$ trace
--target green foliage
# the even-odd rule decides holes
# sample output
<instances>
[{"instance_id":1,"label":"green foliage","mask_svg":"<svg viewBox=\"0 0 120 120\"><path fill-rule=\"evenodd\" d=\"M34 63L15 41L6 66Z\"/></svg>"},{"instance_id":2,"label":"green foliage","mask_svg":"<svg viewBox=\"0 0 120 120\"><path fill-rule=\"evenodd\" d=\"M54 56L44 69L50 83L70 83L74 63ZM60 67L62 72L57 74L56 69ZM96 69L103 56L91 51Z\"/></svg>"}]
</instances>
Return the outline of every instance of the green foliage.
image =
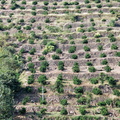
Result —
<instances>
[{"instance_id":1,"label":"green foliage","mask_svg":"<svg viewBox=\"0 0 120 120\"><path fill-rule=\"evenodd\" d=\"M65 105L69 104L67 103L67 99L62 99L61 101L60 99L60 104Z\"/></svg>"},{"instance_id":2,"label":"green foliage","mask_svg":"<svg viewBox=\"0 0 120 120\"><path fill-rule=\"evenodd\" d=\"M117 50L118 48L119 47L115 44L112 44L111 47L112 50Z\"/></svg>"},{"instance_id":3,"label":"green foliage","mask_svg":"<svg viewBox=\"0 0 120 120\"><path fill-rule=\"evenodd\" d=\"M80 106L79 110L82 115L85 115L86 113L86 112L85 108L81 107Z\"/></svg>"},{"instance_id":4,"label":"green foliage","mask_svg":"<svg viewBox=\"0 0 120 120\"><path fill-rule=\"evenodd\" d=\"M46 72L47 67L48 69L49 63L47 61L42 61L44 62L41 62L39 71L40 70L42 72Z\"/></svg>"},{"instance_id":5,"label":"green foliage","mask_svg":"<svg viewBox=\"0 0 120 120\"><path fill-rule=\"evenodd\" d=\"M70 46L69 50L67 51L70 53L74 53L76 50L76 46Z\"/></svg>"},{"instance_id":6,"label":"green foliage","mask_svg":"<svg viewBox=\"0 0 120 120\"><path fill-rule=\"evenodd\" d=\"M37 49L33 48L28 52L32 55L35 55L33 54L37 51L35 50Z\"/></svg>"},{"instance_id":7,"label":"green foliage","mask_svg":"<svg viewBox=\"0 0 120 120\"><path fill-rule=\"evenodd\" d=\"M88 65L86 66L92 66L94 65L90 62L85 63Z\"/></svg>"},{"instance_id":8,"label":"green foliage","mask_svg":"<svg viewBox=\"0 0 120 120\"><path fill-rule=\"evenodd\" d=\"M53 60L60 59L60 57L59 56L54 54L53 56L52 54L52 58Z\"/></svg>"},{"instance_id":9,"label":"green foliage","mask_svg":"<svg viewBox=\"0 0 120 120\"><path fill-rule=\"evenodd\" d=\"M39 93L43 93L41 92L46 93L47 91L44 87L42 91L42 87L39 87L38 90Z\"/></svg>"},{"instance_id":10,"label":"green foliage","mask_svg":"<svg viewBox=\"0 0 120 120\"><path fill-rule=\"evenodd\" d=\"M85 97L81 97L76 101L81 104L86 104L87 100L87 98Z\"/></svg>"},{"instance_id":11,"label":"green foliage","mask_svg":"<svg viewBox=\"0 0 120 120\"><path fill-rule=\"evenodd\" d=\"M102 61L101 64L104 65L108 64L108 61L106 59Z\"/></svg>"},{"instance_id":12,"label":"green foliage","mask_svg":"<svg viewBox=\"0 0 120 120\"><path fill-rule=\"evenodd\" d=\"M85 56L86 59L91 58L91 55L88 53L86 53Z\"/></svg>"},{"instance_id":13,"label":"green foliage","mask_svg":"<svg viewBox=\"0 0 120 120\"><path fill-rule=\"evenodd\" d=\"M37 5L38 2L37 1L33 1L32 3L33 5Z\"/></svg>"},{"instance_id":14,"label":"green foliage","mask_svg":"<svg viewBox=\"0 0 120 120\"><path fill-rule=\"evenodd\" d=\"M106 102L105 101L101 101L97 103L99 104L97 105L102 106L106 106Z\"/></svg>"},{"instance_id":15,"label":"green foliage","mask_svg":"<svg viewBox=\"0 0 120 120\"><path fill-rule=\"evenodd\" d=\"M28 70L32 72L30 73L35 73L36 71L34 67L34 64L32 63L28 63Z\"/></svg>"},{"instance_id":16,"label":"green foliage","mask_svg":"<svg viewBox=\"0 0 120 120\"><path fill-rule=\"evenodd\" d=\"M60 112L61 115L67 115L68 114L67 110L63 107Z\"/></svg>"},{"instance_id":17,"label":"green foliage","mask_svg":"<svg viewBox=\"0 0 120 120\"><path fill-rule=\"evenodd\" d=\"M101 53L100 56L102 58L108 56L104 53Z\"/></svg>"},{"instance_id":18,"label":"green foliage","mask_svg":"<svg viewBox=\"0 0 120 120\"><path fill-rule=\"evenodd\" d=\"M40 56L39 59L40 60L38 61L45 60L45 57L44 56Z\"/></svg>"},{"instance_id":19,"label":"green foliage","mask_svg":"<svg viewBox=\"0 0 120 120\"><path fill-rule=\"evenodd\" d=\"M22 104L25 105L26 105L27 101L28 103L30 99L27 95L22 101Z\"/></svg>"},{"instance_id":20,"label":"green foliage","mask_svg":"<svg viewBox=\"0 0 120 120\"><path fill-rule=\"evenodd\" d=\"M79 85L83 82L76 76L74 76L73 79L73 83L77 85Z\"/></svg>"},{"instance_id":21,"label":"green foliage","mask_svg":"<svg viewBox=\"0 0 120 120\"><path fill-rule=\"evenodd\" d=\"M113 92L114 95L119 96L120 96L120 91L118 89L114 89Z\"/></svg>"},{"instance_id":22,"label":"green foliage","mask_svg":"<svg viewBox=\"0 0 120 120\"><path fill-rule=\"evenodd\" d=\"M44 1L44 5L48 6L47 5L50 3L48 1Z\"/></svg>"},{"instance_id":23,"label":"green foliage","mask_svg":"<svg viewBox=\"0 0 120 120\"><path fill-rule=\"evenodd\" d=\"M92 89L92 92L96 95L102 95L102 91L98 88L96 87Z\"/></svg>"},{"instance_id":24,"label":"green foliage","mask_svg":"<svg viewBox=\"0 0 120 120\"><path fill-rule=\"evenodd\" d=\"M47 102L45 98L43 100L41 96L40 100L40 104L45 104L43 105L47 104Z\"/></svg>"},{"instance_id":25,"label":"green foliage","mask_svg":"<svg viewBox=\"0 0 120 120\"><path fill-rule=\"evenodd\" d=\"M46 79L47 80L49 79L44 75L40 75L38 78L38 82L42 84L43 85L47 84L46 83Z\"/></svg>"},{"instance_id":26,"label":"green foliage","mask_svg":"<svg viewBox=\"0 0 120 120\"><path fill-rule=\"evenodd\" d=\"M91 66L88 68L89 72L96 72L96 69L92 66Z\"/></svg>"},{"instance_id":27,"label":"green foliage","mask_svg":"<svg viewBox=\"0 0 120 120\"><path fill-rule=\"evenodd\" d=\"M59 61L58 64L58 69L60 70L64 70L64 62L63 61Z\"/></svg>"},{"instance_id":28,"label":"green foliage","mask_svg":"<svg viewBox=\"0 0 120 120\"><path fill-rule=\"evenodd\" d=\"M107 72L111 72L111 70L112 70L110 66L108 66L108 65L104 67L105 71Z\"/></svg>"},{"instance_id":29,"label":"green foliage","mask_svg":"<svg viewBox=\"0 0 120 120\"><path fill-rule=\"evenodd\" d=\"M118 57L120 57L120 52L116 52L115 55Z\"/></svg>"},{"instance_id":30,"label":"green foliage","mask_svg":"<svg viewBox=\"0 0 120 120\"><path fill-rule=\"evenodd\" d=\"M72 55L71 56L72 59L77 59L79 57L75 54L74 54Z\"/></svg>"},{"instance_id":31,"label":"green foliage","mask_svg":"<svg viewBox=\"0 0 120 120\"><path fill-rule=\"evenodd\" d=\"M101 45L99 45L98 48L99 51L103 50L103 46Z\"/></svg>"},{"instance_id":32,"label":"green foliage","mask_svg":"<svg viewBox=\"0 0 120 120\"><path fill-rule=\"evenodd\" d=\"M26 107L25 109L24 107L20 109L19 112L19 113L23 115L26 114Z\"/></svg>"},{"instance_id":33,"label":"green foliage","mask_svg":"<svg viewBox=\"0 0 120 120\"><path fill-rule=\"evenodd\" d=\"M84 46L84 50L86 51L90 51L90 48L88 46Z\"/></svg>"},{"instance_id":34,"label":"green foliage","mask_svg":"<svg viewBox=\"0 0 120 120\"><path fill-rule=\"evenodd\" d=\"M102 107L100 110L100 113L103 115L108 115L109 113L106 107Z\"/></svg>"},{"instance_id":35,"label":"green foliage","mask_svg":"<svg viewBox=\"0 0 120 120\"><path fill-rule=\"evenodd\" d=\"M83 87L76 87L74 90L75 93L83 93Z\"/></svg>"},{"instance_id":36,"label":"green foliage","mask_svg":"<svg viewBox=\"0 0 120 120\"><path fill-rule=\"evenodd\" d=\"M56 51L57 54L62 54L62 50L59 48L57 48Z\"/></svg>"},{"instance_id":37,"label":"green foliage","mask_svg":"<svg viewBox=\"0 0 120 120\"><path fill-rule=\"evenodd\" d=\"M34 81L34 75L30 75L28 78L28 84L32 84Z\"/></svg>"},{"instance_id":38,"label":"green foliage","mask_svg":"<svg viewBox=\"0 0 120 120\"><path fill-rule=\"evenodd\" d=\"M98 82L98 78L91 78L89 79L92 84L97 84Z\"/></svg>"},{"instance_id":39,"label":"green foliage","mask_svg":"<svg viewBox=\"0 0 120 120\"><path fill-rule=\"evenodd\" d=\"M77 72L76 73L80 72L79 65L77 62L75 62L72 68L73 72Z\"/></svg>"}]
</instances>

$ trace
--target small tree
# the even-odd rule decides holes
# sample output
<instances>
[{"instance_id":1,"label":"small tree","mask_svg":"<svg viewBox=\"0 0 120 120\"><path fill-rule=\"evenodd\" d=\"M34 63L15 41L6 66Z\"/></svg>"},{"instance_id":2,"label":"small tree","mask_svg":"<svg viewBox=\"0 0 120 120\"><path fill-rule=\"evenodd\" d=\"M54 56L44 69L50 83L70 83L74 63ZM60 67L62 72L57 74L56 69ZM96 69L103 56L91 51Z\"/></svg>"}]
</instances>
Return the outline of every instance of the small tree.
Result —
<instances>
[{"instance_id":1,"label":"small tree","mask_svg":"<svg viewBox=\"0 0 120 120\"><path fill-rule=\"evenodd\" d=\"M77 76L74 76L73 81L74 84L79 85L83 82L79 79L78 78Z\"/></svg>"},{"instance_id":2,"label":"small tree","mask_svg":"<svg viewBox=\"0 0 120 120\"><path fill-rule=\"evenodd\" d=\"M74 54L72 55L71 56L72 59L77 59L79 57L75 54Z\"/></svg>"},{"instance_id":3,"label":"small tree","mask_svg":"<svg viewBox=\"0 0 120 120\"><path fill-rule=\"evenodd\" d=\"M86 59L91 58L91 55L88 53L86 53L85 56Z\"/></svg>"},{"instance_id":4,"label":"small tree","mask_svg":"<svg viewBox=\"0 0 120 120\"><path fill-rule=\"evenodd\" d=\"M111 71L111 67L107 65L107 66L104 67L104 68L106 72L110 72Z\"/></svg>"},{"instance_id":5,"label":"small tree","mask_svg":"<svg viewBox=\"0 0 120 120\"><path fill-rule=\"evenodd\" d=\"M63 107L60 112L61 115L67 115L68 114L67 110Z\"/></svg>"},{"instance_id":6,"label":"small tree","mask_svg":"<svg viewBox=\"0 0 120 120\"><path fill-rule=\"evenodd\" d=\"M106 59L102 61L101 64L104 65L108 64L108 61Z\"/></svg>"},{"instance_id":7,"label":"small tree","mask_svg":"<svg viewBox=\"0 0 120 120\"><path fill-rule=\"evenodd\" d=\"M96 69L92 66L91 66L88 68L89 72L96 72Z\"/></svg>"},{"instance_id":8,"label":"small tree","mask_svg":"<svg viewBox=\"0 0 120 120\"><path fill-rule=\"evenodd\" d=\"M84 50L86 51L90 51L90 48L88 46L84 46Z\"/></svg>"},{"instance_id":9,"label":"small tree","mask_svg":"<svg viewBox=\"0 0 120 120\"><path fill-rule=\"evenodd\" d=\"M53 56L52 54L52 58L53 60L60 59L60 57L59 56L54 54Z\"/></svg>"},{"instance_id":10,"label":"small tree","mask_svg":"<svg viewBox=\"0 0 120 120\"><path fill-rule=\"evenodd\" d=\"M60 103L63 105L67 105L68 103L67 104L67 99L64 99L60 100Z\"/></svg>"},{"instance_id":11,"label":"small tree","mask_svg":"<svg viewBox=\"0 0 120 120\"><path fill-rule=\"evenodd\" d=\"M63 61L59 61L58 64L58 69L60 70L64 70L64 62Z\"/></svg>"},{"instance_id":12,"label":"small tree","mask_svg":"<svg viewBox=\"0 0 120 120\"><path fill-rule=\"evenodd\" d=\"M20 109L19 112L20 114L24 115L26 112L26 107L25 109L24 107Z\"/></svg>"},{"instance_id":13,"label":"small tree","mask_svg":"<svg viewBox=\"0 0 120 120\"><path fill-rule=\"evenodd\" d=\"M79 110L81 114L81 115L85 115L86 113L86 112L85 108L81 107L80 106Z\"/></svg>"},{"instance_id":14,"label":"small tree","mask_svg":"<svg viewBox=\"0 0 120 120\"><path fill-rule=\"evenodd\" d=\"M70 46L69 50L67 51L70 53L74 53L76 50L76 46Z\"/></svg>"},{"instance_id":15,"label":"small tree","mask_svg":"<svg viewBox=\"0 0 120 120\"><path fill-rule=\"evenodd\" d=\"M28 77L28 84L32 84L34 81L34 75L32 75Z\"/></svg>"},{"instance_id":16,"label":"small tree","mask_svg":"<svg viewBox=\"0 0 120 120\"><path fill-rule=\"evenodd\" d=\"M90 81L92 84L97 84L98 82L98 78L91 78Z\"/></svg>"},{"instance_id":17,"label":"small tree","mask_svg":"<svg viewBox=\"0 0 120 120\"><path fill-rule=\"evenodd\" d=\"M109 113L106 107L102 107L100 110L100 113L103 115L108 115Z\"/></svg>"},{"instance_id":18,"label":"small tree","mask_svg":"<svg viewBox=\"0 0 120 120\"><path fill-rule=\"evenodd\" d=\"M92 92L96 95L102 95L102 91L98 88L96 87L94 88L93 88Z\"/></svg>"},{"instance_id":19,"label":"small tree","mask_svg":"<svg viewBox=\"0 0 120 120\"><path fill-rule=\"evenodd\" d=\"M75 88L75 91L73 92L78 93L83 93L83 87L79 87Z\"/></svg>"},{"instance_id":20,"label":"small tree","mask_svg":"<svg viewBox=\"0 0 120 120\"><path fill-rule=\"evenodd\" d=\"M47 77L44 75L40 75L38 78L38 82L44 85L46 84Z\"/></svg>"},{"instance_id":21,"label":"small tree","mask_svg":"<svg viewBox=\"0 0 120 120\"><path fill-rule=\"evenodd\" d=\"M80 72L79 65L77 62L75 62L72 68L73 72Z\"/></svg>"},{"instance_id":22,"label":"small tree","mask_svg":"<svg viewBox=\"0 0 120 120\"><path fill-rule=\"evenodd\" d=\"M37 49L33 48L28 52L32 55L35 55L33 54L37 51L35 50Z\"/></svg>"}]
</instances>

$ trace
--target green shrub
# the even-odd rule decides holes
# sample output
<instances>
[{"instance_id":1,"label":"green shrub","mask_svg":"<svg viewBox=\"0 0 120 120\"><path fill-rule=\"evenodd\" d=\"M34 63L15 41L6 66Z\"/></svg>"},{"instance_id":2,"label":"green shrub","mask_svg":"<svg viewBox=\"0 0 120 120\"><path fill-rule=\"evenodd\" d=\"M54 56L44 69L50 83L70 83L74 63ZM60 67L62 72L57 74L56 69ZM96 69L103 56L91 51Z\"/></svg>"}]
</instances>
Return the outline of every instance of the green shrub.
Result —
<instances>
[{"instance_id":1,"label":"green shrub","mask_svg":"<svg viewBox=\"0 0 120 120\"><path fill-rule=\"evenodd\" d=\"M95 6L98 8L102 8L102 5L100 4Z\"/></svg>"},{"instance_id":2,"label":"green shrub","mask_svg":"<svg viewBox=\"0 0 120 120\"><path fill-rule=\"evenodd\" d=\"M114 89L113 92L114 95L119 96L120 96L120 91L118 89Z\"/></svg>"},{"instance_id":3,"label":"green shrub","mask_svg":"<svg viewBox=\"0 0 120 120\"><path fill-rule=\"evenodd\" d=\"M91 55L88 53L86 53L85 56L86 59L91 58Z\"/></svg>"},{"instance_id":4,"label":"green shrub","mask_svg":"<svg viewBox=\"0 0 120 120\"><path fill-rule=\"evenodd\" d=\"M35 55L33 54L37 51L35 50L37 49L33 48L28 52L32 55Z\"/></svg>"},{"instance_id":5,"label":"green shrub","mask_svg":"<svg viewBox=\"0 0 120 120\"><path fill-rule=\"evenodd\" d=\"M104 67L104 69L106 72L110 72L112 70L110 66L109 67L108 65Z\"/></svg>"},{"instance_id":6,"label":"green shrub","mask_svg":"<svg viewBox=\"0 0 120 120\"><path fill-rule=\"evenodd\" d=\"M90 51L90 48L88 46L84 46L84 50L86 51Z\"/></svg>"},{"instance_id":7,"label":"green shrub","mask_svg":"<svg viewBox=\"0 0 120 120\"><path fill-rule=\"evenodd\" d=\"M101 45L99 45L98 48L99 51L103 50L103 46Z\"/></svg>"},{"instance_id":8,"label":"green shrub","mask_svg":"<svg viewBox=\"0 0 120 120\"><path fill-rule=\"evenodd\" d=\"M37 13L34 11L31 12L32 15L36 16Z\"/></svg>"},{"instance_id":9,"label":"green shrub","mask_svg":"<svg viewBox=\"0 0 120 120\"><path fill-rule=\"evenodd\" d=\"M100 56L101 58L106 57L107 57L105 53L101 53Z\"/></svg>"},{"instance_id":10,"label":"green shrub","mask_svg":"<svg viewBox=\"0 0 120 120\"><path fill-rule=\"evenodd\" d=\"M87 98L85 97L81 97L76 101L81 104L86 104L87 100Z\"/></svg>"},{"instance_id":11,"label":"green shrub","mask_svg":"<svg viewBox=\"0 0 120 120\"><path fill-rule=\"evenodd\" d=\"M66 109L64 108L62 108L60 112L61 115L67 115L68 113Z\"/></svg>"},{"instance_id":12,"label":"green shrub","mask_svg":"<svg viewBox=\"0 0 120 120\"><path fill-rule=\"evenodd\" d=\"M40 104L45 104L43 105L47 104L47 102L45 98L43 100L41 96L40 100Z\"/></svg>"},{"instance_id":13,"label":"green shrub","mask_svg":"<svg viewBox=\"0 0 120 120\"><path fill-rule=\"evenodd\" d=\"M52 58L53 60L60 59L60 57L59 56L54 54L53 56L52 54Z\"/></svg>"},{"instance_id":14,"label":"green shrub","mask_svg":"<svg viewBox=\"0 0 120 120\"><path fill-rule=\"evenodd\" d=\"M120 57L120 52L116 52L115 55L115 56Z\"/></svg>"},{"instance_id":15,"label":"green shrub","mask_svg":"<svg viewBox=\"0 0 120 120\"><path fill-rule=\"evenodd\" d=\"M106 102L105 101L101 101L97 103L99 104L97 105L102 106L106 106Z\"/></svg>"},{"instance_id":16,"label":"green shrub","mask_svg":"<svg viewBox=\"0 0 120 120\"><path fill-rule=\"evenodd\" d=\"M87 62L86 65L88 66L92 66L94 65L90 62Z\"/></svg>"},{"instance_id":17,"label":"green shrub","mask_svg":"<svg viewBox=\"0 0 120 120\"><path fill-rule=\"evenodd\" d=\"M102 91L98 88L96 87L92 89L92 92L96 95L102 95Z\"/></svg>"},{"instance_id":18,"label":"green shrub","mask_svg":"<svg viewBox=\"0 0 120 120\"><path fill-rule=\"evenodd\" d=\"M61 101L60 99L60 104L64 105L68 105L67 100L68 99L62 99Z\"/></svg>"},{"instance_id":19,"label":"green shrub","mask_svg":"<svg viewBox=\"0 0 120 120\"><path fill-rule=\"evenodd\" d=\"M63 61L59 61L58 64L58 69L60 70L64 70L64 62Z\"/></svg>"},{"instance_id":20,"label":"green shrub","mask_svg":"<svg viewBox=\"0 0 120 120\"><path fill-rule=\"evenodd\" d=\"M84 4L87 4L91 2L88 0L83 1L86 3Z\"/></svg>"},{"instance_id":21,"label":"green shrub","mask_svg":"<svg viewBox=\"0 0 120 120\"><path fill-rule=\"evenodd\" d=\"M19 113L23 115L26 114L26 108L22 107L19 111Z\"/></svg>"},{"instance_id":22,"label":"green shrub","mask_svg":"<svg viewBox=\"0 0 120 120\"><path fill-rule=\"evenodd\" d=\"M106 107L102 107L100 110L100 113L103 115L108 115L109 113Z\"/></svg>"},{"instance_id":23,"label":"green shrub","mask_svg":"<svg viewBox=\"0 0 120 120\"><path fill-rule=\"evenodd\" d=\"M40 60L38 61L45 60L45 57L44 56L40 56L39 59Z\"/></svg>"},{"instance_id":24,"label":"green shrub","mask_svg":"<svg viewBox=\"0 0 120 120\"><path fill-rule=\"evenodd\" d=\"M45 21L45 23L50 23L50 19L48 17Z\"/></svg>"},{"instance_id":25,"label":"green shrub","mask_svg":"<svg viewBox=\"0 0 120 120\"><path fill-rule=\"evenodd\" d=\"M92 84L97 84L98 82L98 78L91 78L89 79Z\"/></svg>"},{"instance_id":26,"label":"green shrub","mask_svg":"<svg viewBox=\"0 0 120 120\"><path fill-rule=\"evenodd\" d=\"M75 62L72 68L73 72L80 72L79 65L77 62Z\"/></svg>"},{"instance_id":27,"label":"green shrub","mask_svg":"<svg viewBox=\"0 0 120 120\"><path fill-rule=\"evenodd\" d=\"M44 1L44 5L48 6L47 5L50 3L48 1Z\"/></svg>"},{"instance_id":28,"label":"green shrub","mask_svg":"<svg viewBox=\"0 0 120 120\"><path fill-rule=\"evenodd\" d=\"M30 99L27 95L22 101L22 104L25 105L26 105L27 101L28 103Z\"/></svg>"},{"instance_id":29,"label":"green shrub","mask_svg":"<svg viewBox=\"0 0 120 120\"><path fill-rule=\"evenodd\" d=\"M32 57L28 56L27 60L28 62L32 61Z\"/></svg>"},{"instance_id":30,"label":"green shrub","mask_svg":"<svg viewBox=\"0 0 120 120\"><path fill-rule=\"evenodd\" d=\"M36 72L34 66L34 64L33 63L29 63L28 66L28 70L29 70L33 73L35 73Z\"/></svg>"},{"instance_id":31,"label":"green shrub","mask_svg":"<svg viewBox=\"0 0 120 120\"><path fill-rule=\"evenodd\" d=\"M62 74L60 74L57 76L57 80L58 80L62 81L63 79Z\"/></svg>"},{"instance_id":32,"label":"green shrub","mask_svg":"<svg viewBox=\"0 0 120 120\"><path fill-rule=\"evenodd\" d=\"M21 48L20 53L26 53L25 49L23 48Z\"/></svg>"},{"instance_id":33,"label":"green shrub","mask_svg":"<svg viewBox=\"0 0 120 120\"><path fill-rule=\"evenodd\" d=\"M115 44L112 44L111 47L112 50L117 50L118 48L119 47Z\"/></svg>"},{"instance_id":34,"label":"green shrub","mask_svg":"<svg viewBox=\"0 0 120 120\"><path fill-rule=\"evenodd\" d=\"M72 59L77 59L79 57L75 54L74 54L72 55L71 56Z\"/></svg>"},{"instance_id":35,"label":"green shrub","mask_svg":"<svg viewBox=\"0 0 120 120\"><path fill-rule=\"evenodd\" d=\"M44 87L42 90L42 87L39 87L38 90L39 93L43 93L41 92L46 93L47 91Z\"/></svg>"},{"instance_id":36,"label":"green shrub","mask_svg":"<svg viewBox=\"0 0 120 120\"><path fill-rule=\"evenodd\" d=\"M86 113L86 112L85 108L81 107L80 106L79 111L81 114L81 115L85 115Z\"/></svg>"},{"instance_id":37,"label":"green shrub","mask_svg":"<svg viewBox=\"0 0 120 120\"><path fill-rule=\"evenodd\" d=\"M74 76L73 79L73 83L77 85L79 85L83 82L76 76Z\"/></svg>"},{"instance_id":38,"label":"green shrub","mask_svg":"<svg viewBox=\"0 0 120 120\"><path fill-rule=\"evenodd\" d=\"M38 82L44 85L46 84L46 80L49 79L44 75L40 75L38 78Z\"/></svg>"},{"instance_id":39,"label":"green shrub","mask_svg":"<svg viewBox=\"0 0 120 120\"><path fill-rule=\"evenodd\" d=\"M32 88L31 86L27 86L25 89L25 90L27 93L31 93L33 89Z\"/></svg>"},{"instance_id":40,"label":"green shrub","mask_svg":"<svg viewBox=\"0 0 120 120\"><path fill-rule=\"evenodd\" d=\"M104 65L108 64L108 61L106 59L102 61L101 64Z\"/></svg>"},{"instance_id":41,"label":"green shrub","mask_svg":"<svg viewBox=\"0 0 120 120\"><path fill-rule=\"evenodd\" d=\"M62 50L59 48L57 48L56 51L57 54L62 54Z\"/></svg>"},{"instance_id":42,"label":"green shrub","mask_svg":"<svg viewBox=\"0 0 120 120\"><path fill-rule=\"evenodd\" d=\"M89 72L96 72L96 69L92 66L91 66L88 68Z\"/></svg>"},{"instance_id":43,"label":"green shrub","mask_svg":"<svg viewBox=\"0 0 120 120\"><path fill-rule=\"evenodd\" d=\"M86 40L85 38L82 42L83 44L87 44L88 42L87 38Z\"/></svg>"},{"instance_id":44,"label":"green shrub","mask_svg":"<svg viewBox=\"0 0 120 120\"><path fill-rule=\"evenodd\" d=\"M32 84L34 81L34 75L30 75L28 78L28 84Z\"/></svg>"},{"instance_id":45,"label":"green shrub","mask_svg":"<svg viewBox=\"0 0 120 120\"><path fill-rule=\"evenodd\" d=\"M38 2L37 1L33 1L32 3L33 5L37 5Z\"/></svg>"},{"instance_id":46,"label":"green shrub","mask_svg":"<svg viewBox=\"0 0 120 120\"><path fill-rule=\"evenodd\" d=\"M69 50L67 51L70 53L74 53L76 50L76 46L70 46Z\"/></svg>"},{"instance_id":47,"label":"green shrub","mask_svg":"<svg viewBox=\"0 0 120 120\"><path fill-rule=\"evenodd\" d=\"M74 90L75 93L83 93L83 87L76 87Z\"/></svg>"}]
</instances>

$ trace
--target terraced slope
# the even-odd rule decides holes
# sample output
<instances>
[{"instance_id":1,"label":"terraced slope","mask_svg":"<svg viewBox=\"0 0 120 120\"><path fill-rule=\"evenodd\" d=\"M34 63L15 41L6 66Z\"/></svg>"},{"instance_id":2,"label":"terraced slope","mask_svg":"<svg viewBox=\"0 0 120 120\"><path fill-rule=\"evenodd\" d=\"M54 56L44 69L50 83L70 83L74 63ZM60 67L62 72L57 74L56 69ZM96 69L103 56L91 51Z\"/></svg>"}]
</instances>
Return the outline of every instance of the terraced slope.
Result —
<instances>
[{"instance_id":1,"label":"terraced slope","mask_svg":"<svg viewBox=\"0 0 120 120\"><path fill-rule=\"evenodd\" d=\"M22 73L20 77L23 88L14 101L16 102L15 120L37 120L41 119L56 120L69 120L73 119L78 120L86 119L91 120L97 119L118 120L120 119L120 79L120 29L120 0L78 0L74 1L56 0L57 1L50 0L47 2L43 0L39 1L26 0L14 0L8 1L1 0L0 23L0 31L5 37L11 45L11 51L14 47L16 51L16 59L21 59L25 62L22 65ZM26 109L26 112L23 110Z\"/></svg>"}]
</instances>

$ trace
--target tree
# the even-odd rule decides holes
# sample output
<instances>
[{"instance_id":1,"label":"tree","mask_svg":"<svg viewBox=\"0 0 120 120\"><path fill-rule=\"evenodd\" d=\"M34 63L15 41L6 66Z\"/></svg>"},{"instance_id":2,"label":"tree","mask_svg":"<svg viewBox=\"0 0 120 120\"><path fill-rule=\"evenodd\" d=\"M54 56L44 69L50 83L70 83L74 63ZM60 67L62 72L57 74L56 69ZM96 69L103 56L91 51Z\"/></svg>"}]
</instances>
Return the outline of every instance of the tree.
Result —
<instances>
[{"instance_id":1,"label":"tree","mask_svg":"<svg viewBox=\"0 0 120 120\"><path fill-rule=\"evenodd\" d=\"M64 62L63 61L59 61L58 64L58 69L63 71L64 69Z\"/></svg>"},{"instance_id":2,"label":"tree","mask_svg":"<svg viewBox=\"0 0 120 120\"><path fill-rule=\"evenodd\" d=\"M60 100L60 103L63 105L67 105L68 103L67 104L67 99L64 99Z\"/></svg>"},{"instance_id":3,"label":"tree","mask_svg":"<svg viewBox=\"0 0 120 120\"><path fill-rule=\"evenodd\" d=\"M97 84L98 82L98 78L90 78L90 82L93 84Z\"/></svg>"},{"instance_id":4,"label":"tree","mask_svg":"<svg viewBox=\"0 0 120 120\"><path fill-rule=\"evenodd\" d=\"M75 62L72 68L73 72L80 72L79 65L77 62Z\"/></svg>"},{"instance_id":5,"label":"tree","mask_svg":"<svg viewBox=\"0 0 120 120\"><path fill-rule=\"evenodd\" d=\"M104 68L106 72L110 72L111 71L111 67L107 65L107 66L104 67Z\"/></svg>"},{"instance_id":6,"label":"tree","mask_svg":"<svg viewBox=\"0 0 120 120\"><path fill-rule=\"evenodd\" d=\"M83 82L79 79L78 78L77 76L74 76L73 81L74 84L79 85Z\"/></svg>"},{"instance_id":7,"label":"tree","mask_svg":"<svg viewBox=\"0 0 120 120\"><path fill-rule=\"evenodd\" d=\"M80 106L79 110L82 115L85 115L86 113L86 112L85 108L81 107Z\"/></svg>"},{"instance_id":8,"label":"tree","mask_svg":"<svg viewBox=\"0 0 120 120\"><path fill-rule=\"evenodd\" d=\"M28 77L28 84L32 84L34 81L34 75L32 75Z\"/></svg>"},{"instance_id":9,"label":"tree","mask_svg":"<svg viewBox=\"0 0 120 120\"><path fill-rule=\"evenodd\" d=\"M108 115L109 113L106 107L102 107L100 110L100 113L103 115Z\"/></svg>"},{"instance_id":10,"label":"tree","mask_svg":"<svg viewBox=\"0 0 120 120\"><path fill-rule=\"evenodd\" d=\"M63 107L60 112L61 115L67 115L68 114L67 110Z\"/></svg>"},{"instance_id":11,"label":"tree","mask_svg":"<svg viewBox=\"0 0 120 120\"><path fill-rule=\"evenodd\" d=\"M40 75L38 78L38 82L44 85L46 84L46 80L49 79L44 75Z\"/></svg>"},{"instance_id":12,"label":"tree","mask_svg":"<svg viewBox=\"0 0 120 120\"><path fill-rule=\"evenodd\" d=\"M102 95L102 91L98 88L96 87L92 89L92 92L96 95Z\"/></svg>"},{"instance_id":13,"label":"tree","mask_svg":"<svg viewBox=\"0 0 120 120\"><path fill-rule=\"evenodd\" d=\"M67 51L70 53L74 53L76 50L76 46L70 46L69 50Z\"/></svg>"},{"instance_id":14,"label":"tree","mask_svg":"<svg viewBox=\"0 0 120 120\"><path fill-rule=\"evenodd\" d=\"M13 98L11 89L6 86L4 86L4 85L0 83L0 94L1 92L0 99L0 118L1 120L5 119L3 120L8 119L12 118L10 119L12 119L14 109L13 106Z\"/></svg>"},{"instance_id":15,"label":"tree","mask_svg":"<svg viewBox=\"0 0 120 120\"><path fill-rule=\"evenodd\" d=\"M75 89L75 93L83 93L83 87L76 87Z\"/></svg>"},{"instance_id":16,"label":"tree","mask_svg":"<svg viewBox=\"0 0 120 120\"><path fill-rule=\"evenodd\" d=\"M88 68L89 72L96 72L96 69L92 66L91 66Z\"/></svg>"}]
</instances>

